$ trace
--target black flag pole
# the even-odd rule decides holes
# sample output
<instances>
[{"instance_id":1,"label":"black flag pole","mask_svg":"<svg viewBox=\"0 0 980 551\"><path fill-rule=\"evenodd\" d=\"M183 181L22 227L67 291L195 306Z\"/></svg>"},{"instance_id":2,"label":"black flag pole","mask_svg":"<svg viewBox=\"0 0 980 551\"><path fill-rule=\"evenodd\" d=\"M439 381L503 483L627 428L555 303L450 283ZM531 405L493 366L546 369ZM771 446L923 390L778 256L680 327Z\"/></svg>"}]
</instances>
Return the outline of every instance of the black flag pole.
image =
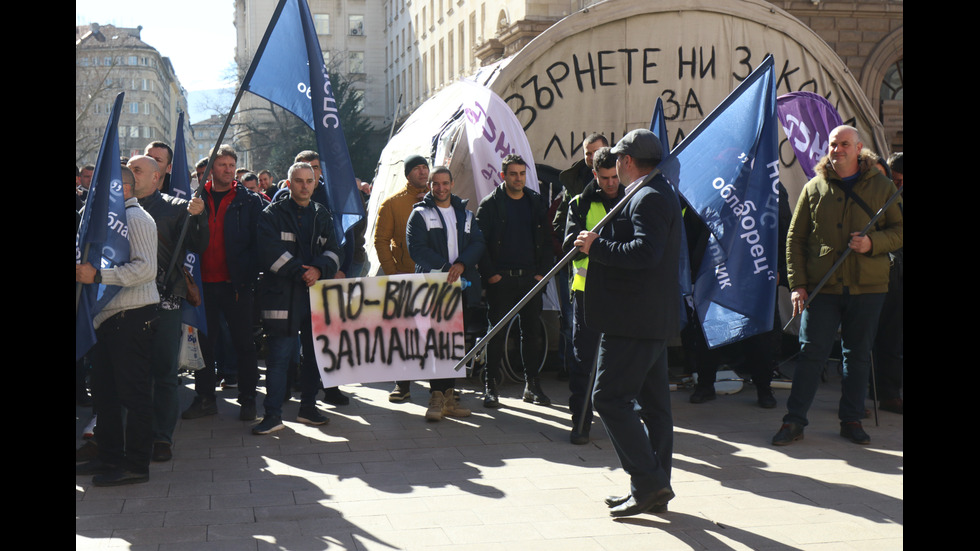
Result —
<instances>
[{"instance_id":1,"label":"black flag pole","mask_svg":"<svg viewBox=\"0 0 980 551\"><path fill-rule=\"evenodd\" d=\"M453 367L457 371L467 364L489 344L491 339L506 327L507 325L533 297L543 290L550 280L579 253L579 249L576 247L571 250L545 275L535 285L502 319L489 329L486 335ZM642 188L647 185L657 176L661 174L661 170L657 167L643 179L640 184L627 191L625 196L589 231L597 232L615 217L625 206L630 199Z\"/></svg>"},{"instance_id":2,"label":"black flag pole","mask_svg":"<svg viewBox=\"0 0 980 551\"><path fill-rule=\"evenodd\" d=\"M848 247L818 283L812 292L808 292L808 297L800 310L800 313L805 310L833 274L840 266L853 249ZM864 236L869 232L871 228L890 206L896 202L901 196L903 190L899 187L896 191L876 213L870 220L861 232L859 236ZM783 328L784 332L800 314L794 314Z\"/></svg>"}]
</instances>

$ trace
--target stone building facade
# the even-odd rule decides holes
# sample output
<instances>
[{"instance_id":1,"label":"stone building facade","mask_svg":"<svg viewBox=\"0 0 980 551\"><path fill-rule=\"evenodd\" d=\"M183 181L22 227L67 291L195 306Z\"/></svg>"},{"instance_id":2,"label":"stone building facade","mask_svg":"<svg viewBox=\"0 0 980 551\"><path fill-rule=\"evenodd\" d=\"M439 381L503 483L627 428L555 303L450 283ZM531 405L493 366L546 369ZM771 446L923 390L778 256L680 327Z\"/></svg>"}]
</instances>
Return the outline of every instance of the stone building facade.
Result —
<instances>
[{"instance_id":1,"label":"stone building facade","mask_svg":"<svg viewBox=\"0 0 980 551\"><path fill-rule=\"evenodd\" d=\"M180 84L170 60L140 38L142 27L128 28L94 24L89 26L76 26L76 165L94 163L98 154L108 115L118 92L125 92L124 103L118 127L121 155L130 156L141 153L147 143L156 140L171 142L176 134L176 127L179 111L187 112L187 93ZM189 135L189 123L185 123L185 135Z\"/></svg>"}]
</instances>

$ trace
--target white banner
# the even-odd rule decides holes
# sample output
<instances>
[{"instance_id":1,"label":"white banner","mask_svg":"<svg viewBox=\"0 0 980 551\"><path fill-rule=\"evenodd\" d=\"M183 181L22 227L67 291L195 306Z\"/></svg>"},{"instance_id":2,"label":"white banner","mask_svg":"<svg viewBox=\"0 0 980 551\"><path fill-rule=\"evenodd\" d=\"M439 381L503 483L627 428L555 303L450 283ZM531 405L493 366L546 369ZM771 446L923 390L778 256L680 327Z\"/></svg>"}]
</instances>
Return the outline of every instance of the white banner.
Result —
<instances>
[{"instance_id":1,"label":"white banner","mask_svg":"<svg viewBox=\"0 0 980 551\"><path fill-rule=\"evenodd\" d=\"M354 383L451 378L460 375L453 368L466 354L463 324L462 290L459 281L448 285L446 273L429 273L319 281L310 290L313 338L321 379L325 387Z\"/></svg>"},{"instance_id":2,"label":"white banner","mask_svg":"<svg viewBox=\"0 0 980 551\"><path fill-rule=\"evenodd\" d=\"M463 106L465 116L468 145L476 196L481 199L487 195L503 181L500 177L502 159L512 153L520 155L527 164L526 187L539 192L538 181L532 151L521 124L510 107L492 90L474 82L464 80L460 82L471 89Z\"/></svg>"}]
</instances>

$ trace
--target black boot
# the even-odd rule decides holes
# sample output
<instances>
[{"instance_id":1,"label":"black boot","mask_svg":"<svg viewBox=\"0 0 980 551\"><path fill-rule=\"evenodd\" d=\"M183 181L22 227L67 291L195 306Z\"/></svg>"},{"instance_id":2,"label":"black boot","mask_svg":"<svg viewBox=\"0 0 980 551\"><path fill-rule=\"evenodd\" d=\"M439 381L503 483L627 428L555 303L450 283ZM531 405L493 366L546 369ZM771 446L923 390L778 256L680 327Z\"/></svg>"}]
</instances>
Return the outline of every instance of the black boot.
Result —
<instances>
[{"instance_id":1,"label":"black boot","mask_svg":"<svg viewBox=\"0 0 980 551\"><path fill-rule=\"evenodd\" d=\"M498 393L495 380L491 377L488 376L485 385L485 396L483 404L484 408L499 408L500 406Z\"/></svg>"},{"instance_id":2,"label":"black boot","mask_svg":"<svg viewBox=\"0 0 980 551\"><path fill-rule=\"evenodd\" d=\"M551 405L551 399L545 395L540 385L540 379L536 376L527 378L523 396L523 401L545 406Z\"/></svg>"}]
</instances>

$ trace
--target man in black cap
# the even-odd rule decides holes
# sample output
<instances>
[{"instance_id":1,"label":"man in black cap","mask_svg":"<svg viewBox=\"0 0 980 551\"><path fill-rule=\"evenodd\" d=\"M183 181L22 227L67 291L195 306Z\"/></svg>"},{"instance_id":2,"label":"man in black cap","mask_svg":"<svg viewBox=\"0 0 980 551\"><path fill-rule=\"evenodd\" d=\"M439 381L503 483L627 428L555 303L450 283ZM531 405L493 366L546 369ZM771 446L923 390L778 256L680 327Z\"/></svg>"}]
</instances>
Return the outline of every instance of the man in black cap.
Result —
<instances>
[{"instance_id":1,"label":"man in black cap","mask_svg":"<svg viewBox=\"0 0 980 551\"><path fill-rule=\"evenodd\" d=\"M616 166L620 181L628 185L628 190L641 186L619 214L598 232L581 231L575 244L590 259L584 299L586 325L601 334L596 384L592 399L624 468L631 478L630 493L624 496L605 498L613 517L637 515L646 512L665 512L667 502L674 497L670 484L672 445L672 421L668 380L667 341L679 331L680 291L678 272L681 223L679 200L669 183L654 170L663 155L659 141L649 130L633 130L623 137L610 152L617 156Z\"/></svg>"},{"instance_id":2,"label":"man in black cap","mask_svg":"<svg viewBox=\"0 0 980 551\"><path fill-rule=\"evenodd\" d=\"M374 243L379 261L384 275L415 273L415 263L410 256L406 240L406 230L409 217L415 205L423 199L428 190L429 165L424 157L417 155L410 155L404 161L404 171L407 181L405 188L384 200L379 207L375 230ZM389 396L389 401L396 403L404 402L410 398L410 381L397 381L395 387Z\"/></svg>"}]
</instances>

